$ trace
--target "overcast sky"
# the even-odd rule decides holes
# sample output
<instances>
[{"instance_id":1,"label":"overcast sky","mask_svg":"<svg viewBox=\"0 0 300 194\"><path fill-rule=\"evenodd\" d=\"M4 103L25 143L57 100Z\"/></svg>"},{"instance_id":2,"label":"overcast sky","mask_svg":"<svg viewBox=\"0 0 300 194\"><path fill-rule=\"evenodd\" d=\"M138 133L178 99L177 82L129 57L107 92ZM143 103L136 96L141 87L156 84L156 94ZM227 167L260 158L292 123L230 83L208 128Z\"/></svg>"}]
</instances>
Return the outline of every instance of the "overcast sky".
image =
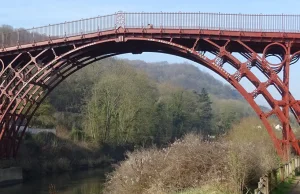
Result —
<instances>
[{"instance_id":1,"label":"overcast sky","mask_svg":"<svg viewBox=\"0 0 300 194\"><path fill-rule=\"evenodd\" d=\"M158 12L162 11L167 12L214 12L229 13L280 14L299 14L300 0L247 0L242 1L232 0L216 0L212 1L206 0L151 0L147 1L143 0L63 0L13 0L8 1L0 0L0 24L7 24L17 28L21 27L28 28L36 27L40 26L85 18L114 13L118 11L133 12ZM120 56L131 59L139 59L151 62L158 61L179 62L185 62L188 60L164 54L145 53L141 55L126 55ZM300 63L291 66L291 91L297 99L300 99L299 81L300 69ZM202 70L209 72L216 78L222 80L219 76L204 68L200 65L190 62L198 67ZM264 104L263 100L258 99L260 104Z\"/></svg>"}]
</instances>

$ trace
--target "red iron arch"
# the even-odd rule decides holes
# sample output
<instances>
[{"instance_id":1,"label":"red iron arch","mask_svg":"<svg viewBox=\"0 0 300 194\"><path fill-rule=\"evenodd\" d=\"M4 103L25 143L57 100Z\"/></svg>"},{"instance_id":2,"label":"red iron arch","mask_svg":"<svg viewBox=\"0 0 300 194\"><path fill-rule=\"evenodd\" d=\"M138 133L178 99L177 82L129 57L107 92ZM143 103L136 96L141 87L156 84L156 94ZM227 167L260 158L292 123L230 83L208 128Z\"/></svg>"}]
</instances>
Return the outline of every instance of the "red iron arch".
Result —
<instances>
[{"instance_id":1,"label":"red iron arch","mask_svg":"<svg viewBox=\"0 0 300 194\"><path fill-rule=\"evenodd\" d=\"M1 60L1 64L6 68L0 72L1 82L1 92L0 96L1 104L1 115L0 122L2 129L0 132L0 158L15 157L27 126L34 113L45 98L60 82L73 73L87 65L101 59L112 56L125 53L157 52L166 53L183 57L196 62L210 69L221 76L240 92L261 119L274 143L276 149L279 155L284 156L286 153L286 148L291 143L297 153L300 153L300 149L297 141L289 124L289 114L285 111L290 108L299 122L299 103L293 98L286 85L279 77L276 73L279 69L274 69L266 63L265 59L259 55L242 41L231 41L227 40L220 43L208 38L196 38L192 44L180 43L184 39L178 38L176 42L171 38L166 39L150 38L140 36L136 37L115 36L101 40L95 40L88 43L74 44L63 49L50 46L42 48L38 51L34 50L21 53L14 56L6 66L5 61ZM282 122L284 129L283 139L277 138L267 118L274 114ZM272 109L269 113L264 113L254 99L258 94L262 94L270 105ZM247 61L243 63L232 54L229 48L233 44L238 44ZM275 100L266 88L273 84L279 92L291 103L287 104L284 100ZM257 88L249 94L246 90L239 82L244 76ZM250 69L255 65L269 80L262 83ZM279 68L285 68L296 54L291 57L286 52ZM226 61L237 70L234 74L231 74L222 67ZM215 55L211 60L201 52L206 50ZM291 46L278 43L265 46L279 45L286 49L288 53ZM22 129L20 124L26 125Z\"/></svg>"}]
</instances>

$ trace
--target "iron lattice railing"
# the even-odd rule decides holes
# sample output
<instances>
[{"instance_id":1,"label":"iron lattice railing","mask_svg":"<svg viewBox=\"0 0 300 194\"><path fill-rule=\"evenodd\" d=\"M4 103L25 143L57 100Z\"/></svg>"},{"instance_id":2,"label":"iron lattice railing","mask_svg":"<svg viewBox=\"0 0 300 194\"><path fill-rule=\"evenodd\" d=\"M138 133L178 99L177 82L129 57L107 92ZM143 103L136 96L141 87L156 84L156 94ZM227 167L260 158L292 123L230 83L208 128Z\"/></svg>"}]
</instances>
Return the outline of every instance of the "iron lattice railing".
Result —
<instances>
[{"instance_id":1,"label":"iron lattice railing","mask_svg":"<svg viewBox=\"0 0 300 194\"><path fill-rule=\"evenodd\" d=\"M162 12L158 13L131 13L119 12L111 15L102 16L57 24L28 29L14 29L16 30L0 28L0 46L4 47L2 48L43 41L49 41L47 40L52 39L74 36L84 34L99 32L116 29L121 26L125 28L147 28L147 27L163 29L201 29L218 30L241 31L266 32L300 32L300 15L274 15L252 14L236 14L214 13L202 13L198 12L192 13L166 13Z\"/></svg>"}]
</instances>

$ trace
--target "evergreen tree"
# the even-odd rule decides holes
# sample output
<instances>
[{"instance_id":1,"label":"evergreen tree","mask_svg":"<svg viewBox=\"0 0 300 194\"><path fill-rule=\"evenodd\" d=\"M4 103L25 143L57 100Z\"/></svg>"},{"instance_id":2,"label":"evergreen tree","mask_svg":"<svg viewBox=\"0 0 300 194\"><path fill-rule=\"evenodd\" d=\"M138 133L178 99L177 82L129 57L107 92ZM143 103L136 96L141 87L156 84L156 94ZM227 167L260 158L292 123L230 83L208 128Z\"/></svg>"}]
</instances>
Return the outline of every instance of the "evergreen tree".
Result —
<instances>
[{"instance_id":1,"label":"evergreen tree","mask_svg":"<svg viewBox=\"0 0 300 194\"><path fill-rule=\"evenodd\" d=\"M204 133L202 134L207 135L211 133L212 129L212 124L213 114L211 105L212 103L210 99L209 95L205 89L204 87L199 95L199 108L200 110L198 111L199 117L199 122L201 133Z\"/></svg>"}]
</instances>

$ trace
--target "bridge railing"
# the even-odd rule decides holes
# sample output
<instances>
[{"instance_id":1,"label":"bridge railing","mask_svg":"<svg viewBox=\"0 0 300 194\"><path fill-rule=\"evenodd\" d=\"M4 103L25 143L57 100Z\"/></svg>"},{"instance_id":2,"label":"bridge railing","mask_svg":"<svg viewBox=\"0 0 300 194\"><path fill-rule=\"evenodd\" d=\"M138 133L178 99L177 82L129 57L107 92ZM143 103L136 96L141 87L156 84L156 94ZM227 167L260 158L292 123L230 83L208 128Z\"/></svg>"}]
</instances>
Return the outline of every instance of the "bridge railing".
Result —
<instances>
[{"instance_id":1,"label":"bridge railing","mask_svg":"<svg viewBox=\"0 0 300 194\"><path fill-rule=\"evenodd\" d=\"M162 12L156 13L129 13L120 12L110 15L102 16L57 24L28 29L10 29L0 28L0 47L8 47L15 46L54 39L58 38L74 36L84 34L92 33L115 29L121 26L125 28L144 28L183 29L201 29L220 30L243 31L266 32L300 32L300 15L273 15L251 14L237 14L215 13L202 13L198 12L192 13L166 13Z\"/></svg>"},{"instance_id":2,"label":"bridge railing","mask_svg":"<svg viewBox=\"0 0 300 194\"><path fill-rule=\"evenodd\" d=\"M258 187L259 188L255 189L255 194L268 194L272 192L274 190L282 183L288 179L291 178L296 175L300 172L300 157L298 156L289 161L289 162L282 165L278 168L274 169L263 176L260 179L258 183Z\"/></svg>"}]
</instances>

